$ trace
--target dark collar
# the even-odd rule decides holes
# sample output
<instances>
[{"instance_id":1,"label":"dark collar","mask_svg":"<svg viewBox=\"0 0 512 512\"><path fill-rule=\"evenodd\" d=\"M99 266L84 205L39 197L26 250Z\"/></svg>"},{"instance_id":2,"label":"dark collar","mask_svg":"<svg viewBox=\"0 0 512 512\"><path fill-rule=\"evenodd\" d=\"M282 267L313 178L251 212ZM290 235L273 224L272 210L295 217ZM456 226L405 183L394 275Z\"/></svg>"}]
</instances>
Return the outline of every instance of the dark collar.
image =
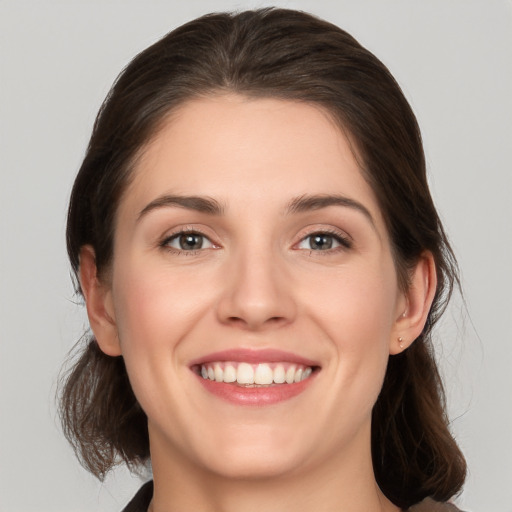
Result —
<instances>
[{"instance_id":1,"label":"dark collar","mask_svg":"<svg viewBox=\"0 0 512 512\"><path fill-rule=\"evenodd\" d=\"M153 495L153 481L149 481L144 484L133 498L123 510L122 512L147 512L150 503Z\"/></svg>"}]
</instances>

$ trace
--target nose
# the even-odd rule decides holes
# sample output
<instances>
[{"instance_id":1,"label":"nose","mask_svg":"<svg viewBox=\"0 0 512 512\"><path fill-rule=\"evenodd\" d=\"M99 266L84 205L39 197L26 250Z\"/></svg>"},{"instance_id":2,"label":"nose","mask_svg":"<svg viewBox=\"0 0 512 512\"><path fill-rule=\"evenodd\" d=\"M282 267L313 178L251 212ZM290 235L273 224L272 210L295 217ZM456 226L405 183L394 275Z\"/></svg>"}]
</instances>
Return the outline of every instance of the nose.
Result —
<instances>
[{"instance_id":1,"label":"nose","mask_svg":"<svg viewBox=\"0 0 512 512\"><path fill-rule=\"evenodd\" d=\"M284 262L270 251L261 251L255 252L248 250L230 260L227 266L222 291L222 295L218 303L217 313L219 321L224 324L234 325L247 330L258 331L279 327L293 322L296 314L296 305L293 292L293 282L289 277Z\"/></svg>"}]
</instances>

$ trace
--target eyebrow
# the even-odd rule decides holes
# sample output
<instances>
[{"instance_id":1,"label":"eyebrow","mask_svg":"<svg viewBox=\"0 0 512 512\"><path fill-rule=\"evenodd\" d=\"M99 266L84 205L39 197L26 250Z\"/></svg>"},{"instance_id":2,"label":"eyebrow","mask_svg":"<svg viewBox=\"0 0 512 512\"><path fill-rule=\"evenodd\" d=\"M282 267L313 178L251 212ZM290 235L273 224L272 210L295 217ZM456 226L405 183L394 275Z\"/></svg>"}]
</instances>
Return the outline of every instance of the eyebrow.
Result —
<instances>
[{"instance_id":1,"label":"eyebrow","mask_svg":"<svg viewBox=\"0 0 512 512\"><path fill-rule=\"evenodd\" d=\"M375 222L369 210L361 203L353 199L340 195L331 195L327 194L309 195L305 194L291 200L286 207L286 212L289 214L301 213L309 211L322 209L332 206L339 206L353 209L363 214L375 228ZM202 196L164 195L152 201L142 209L138 216L138 221L148 213L156 209L167 207L178 207L212 215L219 216L224 214L225 209L223 205L213 198Z\"/></svg>"},{"instance_id":2,"label":"eyebrow","mask_svg":"<svg viewBox=\"0 0 512 512\"><path fill-rule=\"evenodd\" d=\"M339 206L353 209L361 213L369 220L373 227L375 227L375 222L369 210L361 203L353 199L340 195L331 195L327 194L311 195L306 194L292 200L288 205L287 210L290 214L303 212L325 208L332 206Z\"/></svg>"},{"instance_id":3,"label":"eyebrow","mask_svg":"<svg viewBox=\"0 0 512 512\"><path fill-rule=\"evenodd\" d=\"M152 201L142 209L138 216L138 220L139 220L148 213L153 210L165 207L178 207L212 215L222 215L224 212L224 207L219 202L212 198L207 197L193 196L169 195L163 195Z\"/></svg>"}]
</instances>

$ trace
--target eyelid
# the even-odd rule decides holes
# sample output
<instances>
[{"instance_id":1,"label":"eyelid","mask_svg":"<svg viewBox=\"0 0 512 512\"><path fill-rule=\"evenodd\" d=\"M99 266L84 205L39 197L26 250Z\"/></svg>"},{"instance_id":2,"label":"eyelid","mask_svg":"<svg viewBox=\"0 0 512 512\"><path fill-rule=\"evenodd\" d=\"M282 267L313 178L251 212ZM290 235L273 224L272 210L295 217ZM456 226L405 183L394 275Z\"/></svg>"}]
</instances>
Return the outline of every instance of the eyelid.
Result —
<instances>
[{"instance_id":1,"label":"eyelid","mask_svg":"<svg viewBox=\"0 0 512 512\"><path fill-rule=\"evenodd\" d=\"M210 249L217 249L221 247L220 243L215 242L213 237L205 232L201 227L190 225L178 226L167 232L158 242L158 247L179 253L185 252L190 254L199 252ZM307 250L315 252L333 252L337 250L347 250L353 248L353 239L349 234L338 228L315 225L308 228L301 233L298 241L293 244L293 248L300 250ZM169 245L170 241L174 240L185 234L196 234L202 237L208 241L210 245L209 247L202 247L199 249L192 249L188 250L173 247ZM339 246L321 251L299 247L297 246L313 235L328 235L333 237L337 242Z\"/></svg>"},{"instance_id":2,"label":"eyelid","mask_svg":"<svg viewBox=\"0 0 512 512\"><path fill-rule=\"evenodd\" d=\"M164 249L178 253L186 252L191 254L210 249L216 249L220 247L220 245L212 240L212 236L205 233L205 230L195 226L186 225L188 226L179 226L166 233L158 242L158 246ZM188 250L176 248L169 245L169 242L182 236L182 235L195 234L200 236L209 241L210 247L203 247L200 249L195 249Z\"/></svg>"},{"instance_id":3,"label":"eyelid","mask_svg":"<svg viewBox=\"0 0 512 512\"><path fill-rule=\"evenodd\" d=\"M353 246L353 238L345 232L337 228L329 227L314 226L304 233L301 233L299 241L294 244L294 247L296 247L308 238L317 235L328 235L333 237L338 242L339 246L323 251L316 251L304 248L300 250L308 250L316 252L331 252L339 249L344 250L351 249Z\"/></svg>"},{"instance_id":4,"label":"eyelid","mask_svg":"<svg viewBox=\"0 0 512 512\"><path fill-rule=\"evenodd\" d=\"M166 247L170 247L176 250L181 251L192 252L196 252L200 250L209 249L214 247L213 243L207 236L197 232L181 232L183 233L178 233L173 236L167 238L165 245ZM178 243L183 235L194 235L203 239L203 241L207 241L206 245L205 247L204 242L199 249L183 249L179 247L174 247L172 244L173 242L178 241Z\"/></svg>"}]
</instances>

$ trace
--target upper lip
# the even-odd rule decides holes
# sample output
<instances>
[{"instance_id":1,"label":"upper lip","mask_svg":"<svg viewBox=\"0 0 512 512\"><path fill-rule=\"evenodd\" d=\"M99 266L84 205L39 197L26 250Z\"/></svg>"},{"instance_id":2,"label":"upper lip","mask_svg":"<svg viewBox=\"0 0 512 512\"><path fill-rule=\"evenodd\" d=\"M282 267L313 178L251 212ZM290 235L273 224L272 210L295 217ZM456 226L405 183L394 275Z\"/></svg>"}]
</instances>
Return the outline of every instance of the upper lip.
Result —
<instances>
[{"instance_id":1,"label":"upper lip","mask_svg":"<svg viewBox=\"0 0 512 512\"><path fill-rule=\"evenodd\" d=\"M194 360L190 364L191 366L216 362L226 361L237 362L245 362L255 364L259 363L288 362L311 367L316 366L320 366L318 362L301 356L294 353L276 349L250 349L234 348L208 354Z\"/></svg>"}]
</instances>

